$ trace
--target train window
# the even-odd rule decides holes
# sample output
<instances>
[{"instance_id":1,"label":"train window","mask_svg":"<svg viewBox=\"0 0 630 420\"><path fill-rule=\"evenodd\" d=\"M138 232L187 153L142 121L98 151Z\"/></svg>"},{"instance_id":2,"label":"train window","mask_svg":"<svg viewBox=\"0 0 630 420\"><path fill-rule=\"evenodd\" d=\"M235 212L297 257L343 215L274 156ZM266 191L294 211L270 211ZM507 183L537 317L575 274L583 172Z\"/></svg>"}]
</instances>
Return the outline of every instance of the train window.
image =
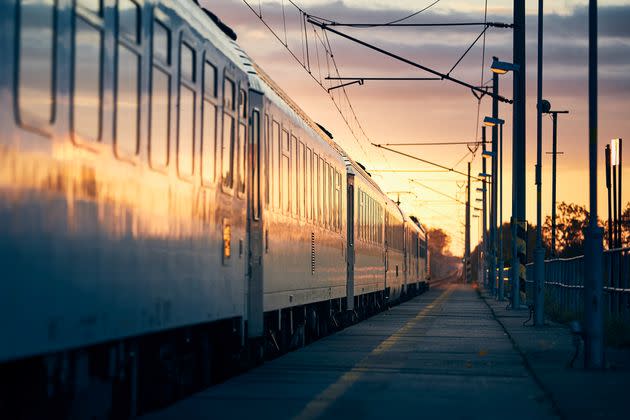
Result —
<instances>
[{"instance_id":1,"label":"train window","mask_svg":"<svg viewBox=\"0 0 630 420\"><path fill-rule=\"evenodd\" d=\"M55 39L54 35L55 0L47 0L43 2L25 1L19 1L20 14L18 98L18 109L19 121L23 124L35 126L47 125L52 122L54 113L54 63Z\"/></svg>"},{"instance_id":2,"label":"train window","mask_svg":"<svg viewBox=\"0 0 630 420\"><path fill-rule=\"evenodd\" d=\"M342 183L342 177L341 173L337 172L337 186L336 184L337 203L338 205L337 210L338 230L341 231L343 224L342 222L343 218L343 198L341 185Z\"/></svg>"},{"instance_id":3,"label":"train window","mask_svg":"<svg viewBox=\"0 0 630 420\"><path fill-rule=\"evenodd\" d=\"M170 30L162 23L156 19L153 26L153 58L159 60L166 65L170 65L171 37Z\"/></svg>"},{"instance_id":4,"label":"train window","mask_svg":"<svg viewBox=\"0 0 630 420\"><path fill-rule=\"evenodd\" d=\"M216 169L215 167L216 145L216 124L217 108L214 102L216 94L216 69L209 61L204 61L203 78L204 85L203 90L204 94L203 99L202 135L201 154L201 170L202 180L209 183L214 182Z\"/></svg>"},{"instance_id":5,"label":"train window","mask_svg":"<svg viewBox=\"0 0 630 420\"><path fill-rule=\"evenodd\" d=\"M216 68L210 63L206 61L204 65L204 89L205 95L213 98L216 97Z\"/></svg>"},{"instance_id":6,"label":"train window","mask_svg":"<svg viewBox=\"0 0 630 420\"><path fill-rule=\"evenodd\" d=\"M237 191L242 194L245 193L245 188L246 184L245 179L246 153L247 136L245 124L239 124L238 147L237 170L238 174L238 178Z\"/></svg>"},{"instance_id":7,"label":"train window","mask_svg":"<svg viewBox=\"0 0 630 420\"><path fill-rule=\"evenodd\" d=\"M260 218L260 165L261 161L260 156L260 114L258 110L254 110L252 114L252 137L251 141L252 145L252 184L252 211L254 219L257 220Z\"/></svg>"},{"instance_id":8,"label":"train window","mask_svg":"<svg viewBox=\"0 0 630 420\"><path fill-rule=\"evenodd\" d=\"M223 116L223 125L222 148L221 157L222 155L222 172L223 186L229 189L233 188L232 169L232 159L234 143L234 118L229 114L226 111Z\"/></svg>"},{"instance_id":9,"label":"train window","mask_svg":"<svg viewBox=\"0 0 630 420\"><path fill-rule=\"evenodd\" d=\"M72 121L73 132L87 140L99 141L101 137L101 112L102 92L101 83L102 31L92 25L78 15L75 16L75 44L73 74L73 91L72 104L73 108Z\"/></svg>"},{"instance_id":10,"label":"train window","mask_svg":"<svg viewBox=\"0 0 630 420\"><path fill-rule=\"evenodd\" d=\"M140 98L139 89L139 66L140 60L136 53L119 43L118 48L117 77L116 82L117 89L116 92L116 151L120 154L127 156L137 155L138 150L139 124L139 102Z\"/></svg>"},{"instance_id":11,"label":"train window","mask_svg":"<svg viewBox=\"0 0 630 420\"><path fill-rule=\"evenodd\" d=\"M263 177L265 188L265 208L269 208L271 200L271 188L270 181L272 178L271 172L272 170L270 166L271 158L271 148L270 125L270 119L268 114L265 114L264 133L264 179Z\"/></svg>"},{"instance_id":12,"label":"train window","mask_svg":"<svg viewBox=\"0 0 630 420\"><path fill-rule=\"evenodd\" d=\"M102 0L78 0L77 3L79 6L95 14L100 16L102 13Z\"/></svg>"},{"instance_id":13,"label":"train window","mask_svg":"<svg viewBox=\"0 0 630 420\"><path fill-rule=\"evenodd\" d=\"M192 47L187 44L184 41L181 45L180 58L180 77L186 81L194 83L196 79L195 78L195 52Z\"/></svg>"},{"instance_id":14,"label":"train window","mask_svg":"<svg viewBox=\"0 0 630 420\"><path fill-rule=\"evenodd\" d=\"M272 138L272 167L274 174L272 181L273 186L274 208L277 209L282 209L281 202L281 170L280 153L281 141L280 126L278 122L274 120L272 124L272 129L273 133Z\"/></svg>"},{"instance_id":15,"label":"train window","mask_svg":"<svg viewBox=\"0 0 630 420\"><path fill-rule=\"evenodd\" d=\"M327 179L327 164L325 160L322 163L321 179L322 191L322 224L324 227L328 227L328 197L327 192L328 188Z\"/></svg>"},{"instance_id":16,"label":"train window","mask_svg":"<svg viewBox=\"0 0 630 420\"><path fill-rule=\"evenodd\" d=\"M140 7L134 0L118 0L118 24L119 36L124 36L135 43L140 43Z\"/></svg>"},{"instance_id":17,"label":"train window","mask_svg":"<svg viewBox=\"0 0 630 420\"><path fill-rule=\"evenodd\" d=\"M322 159L321 173L322 197L322 226L328 227L329 223L328 214L328 195L327 190L328 192L327 173L327 165L326 161Z\"/></svg>"},{"instance_id":18,"label":"train window","mask_svg":"<svg viewBox=\"0 0 630 420\"><path fill-rule=\"evenodd\" d=\"M247 117L247 97L245 91L241 88L239 91L239 111L238 113L240 117L245 118Z\"/></svg>"},{"instance_id":19,"label":"train window","mask_svg":"<svg viewBox=\"0 0 630 420\"><path fill-rule=\"evenodd\" d=\"M363 235L362 229L363 217L363 209L364 203L363 201L364 199L362 190L359 187L358 192L358 205L357 220L358 230L357 235L359 239L362 239Z\"/></svg>"},{"instance_id":20,"label":"train window","mask_svg":"<svg viewBox=\"0 0 630 420\"><path fill-rule=\"evenodd\" d=\"M183 176L189 176L193 174L194 132L195 110L195 91L182 84L180 86L179 109L179 122L177 156L179 174Z\"/></svg>"},{"instance_id":21,"label":"train window","mask_svg":"<svg viewBox=\"0 0 630 420\"><path fill-rule=\"evenodd\" d=\"M296 137L292 136L291 140L292 152L292 175L293 185L292 198L292 214L299 217L299 205L298 207L300 193L299 189L300 181L299 164L300 166L299 148L298 141Z\"/></svg>"},{"instance_id":22,"label":"train window","mask_svg":"<svg viewBox=\"0 0 630 420\"><path fill-rule=\"evenodd\" d=\"M223 102L225 110L234 110L234 82L227 78L224 78L224 100Z\"/></svg>"},{"instance_id":23,"label":"train window","mask_svg":"<svg viewBox=\"0 0 630 420\"><path fill-rule=\"evenodd\" d=\"M339 209L339 204L337 200L337 194L336 183L335 181L337 176L337 172L331 165L330 170L330 192L332 196L332 200L329 201L332 203L332 213L331 217L332 221L331 223L334 231L336 231L338 227L337 212L338 207Z\"/></svg>"},{"instance_id":24,"label":"train window","mask_svg":"<svg viewBox=\"0 0 630 420\"><path fill-rule=\"evenodd\" d=\"M203 106L202 151L202 177L205 182L214 182L215 174L215 162L216 146L215 142L216 134L216 116L217 112L216 107L211 101L204 99Z\"/></svg>"},{"instance_id":25,"label":"train window","mask_svg":"<svg viewBox=\"0 0 630 420\"><path fill-rule=\"evenodd\" d=\"M149 152L149 158L150 162L153 167L164 167L168 165L170 137L171 79L171 75L160 67L160 65L170 65L171 37L170 31L157 19L153 21L153 68L151 74L151 118Z\"/></svg>"},{"instance_id":26,"label":"train window","mask_svg":"<svg viewBox=\"0 0 630 420\"><path fill-rule=\"evenodd\" d=\"M317 153L313 153L313 219L315 223L319 223L321 219L321 210L319 206L320 199L320 195L319 191L320 187L319 176L319 157Z\"/></svg>"},{"instance_id":27,"label":"train window","mask_svg":"<svg viewBox=\"0 0 630 420\"><path fill-rule=\"evenodd\" d=\"M303 218L307 218L306 211L306 197L307 193L306 182L306 152L304 143L299 142L298 169L299 167L298 175L299 179L297 183L299 185L298 189L299 195L299 213Z\"/></svg>"},{"instance_id":28,"label":"train window","mask_svg":"<svg viewBox=\"0 0 630 420\"><path fill-rule=\"evenodd\" d=\"M306 182L305 189L305 193L306 201L305 199L306 212L306 216L307 220L312 220L313 218L312 192L313 192L312 184L313 180L312 165L312 150L307 147L306 150L306 173L305 178Z\"/></svg>"},{"instance_id":29,"label":"train window","mask_svg":"<svg viewBox=\"0 0 630 420\"><path fill-rule=\"evenodd\" d=\"M291 209L291 202L290 198L291 190L291 184L290 177L291 171L289 134L286 130L282 130L282 169L281 167L282 174L281 176L282 180L282 208L285 213L290 213Z\"/></svg>"}]
</instances>

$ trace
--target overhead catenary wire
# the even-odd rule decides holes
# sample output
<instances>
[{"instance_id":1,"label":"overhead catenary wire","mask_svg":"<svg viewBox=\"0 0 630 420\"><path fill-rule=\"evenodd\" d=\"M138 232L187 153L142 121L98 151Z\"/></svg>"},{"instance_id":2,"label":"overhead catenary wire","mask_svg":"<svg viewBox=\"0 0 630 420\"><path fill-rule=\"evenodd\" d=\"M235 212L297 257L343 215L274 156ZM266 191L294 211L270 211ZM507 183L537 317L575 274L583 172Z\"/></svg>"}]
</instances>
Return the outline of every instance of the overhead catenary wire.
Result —
<instances>
[{"instance_id":1,"label":"overhead catenary wire","mask_svg":"<svg viewBox=\"0 0 630 420\"><path fill-rule=\"evenodd\" d=\"M431 187L427 186L424 184L415 179L410 179L409 181L429 190L433 192L451 199L465 206L467 205L467 203L455 197L442 192ZM476 210L480 210L479 208L471 206L471 208L472 208Z\"/></svg>"},{"instance_id":2,"label":"overhead catenary wire","mask_svg":"<svg viewBox=\"0 0 630 420\"><path fill-rule=\"evenodd\" d=\"M334 33L339 36L387 56L439 77L444 80L453 82L469 89L474 92L478 92L481 94L496 97L499 101L512 104L513 101L502 96L494 93L491 94L479 87L453 77L448 74L442 73L419 63L371 44L362 40L332 28L324 23L314 19L313 16L309 16L307 20L314 25L320 27L326 31Z\"/></svg>"},{"instance_id":3,"label":"overhead catenary wire","mask_svg":"<svg viewBox=\"0 0 630 420\"><path fill-rule=\"evenodd\" d=\"M364 157L369 158L367 151L363 144L370 141L351 103L345 87L338 90L343 93L327 91L330 86L326 86L323 80L320 56L322 54L326 55L328 75L330 76L330 62L336 75L340 77L339 70L330 47L330 43L323 40L318 34L315 26L311 24L314 36L311 42L315 44L315 52L317 59L317 68L319 72L319 79L311 67L311 49L308 44L307 35L308 31L299 31L302 43L307 42L304 48L307 57L300 59L301 52L293 51L288 42L288 36L286 30L286 24L285 1L281 3L282 30L285 39L275 31L263 17L262 9L259 4L258 11L253 7L248 0L242 0L245 4L289 53L293 58L323 90L327 93ZM306 28L308 14L292 0L287 1L298 10ZM344 100L347 105L348 115L342 110ZM384 155L382 156L388 166L392 166ZM363 141L359 138L363 135Z\"/></svg>"},{"instance_id":4,"label":"overhead catenary wire","mask_svg":"<svg viewBox=\"0 0 630 420\"><path fill-rule=\"evenodd\" d=\"M420 161L427 164L438 167L447 171L457 173L461 175L468 176L468 174L455 169L451 167L450 168L446 166L415 156L389 148L385 146L373 143L373 146L384 149L397 154L416 160ZM479 181L483 180L477 177L472 176L470 178Z\"/></svg>"}]
</instances>

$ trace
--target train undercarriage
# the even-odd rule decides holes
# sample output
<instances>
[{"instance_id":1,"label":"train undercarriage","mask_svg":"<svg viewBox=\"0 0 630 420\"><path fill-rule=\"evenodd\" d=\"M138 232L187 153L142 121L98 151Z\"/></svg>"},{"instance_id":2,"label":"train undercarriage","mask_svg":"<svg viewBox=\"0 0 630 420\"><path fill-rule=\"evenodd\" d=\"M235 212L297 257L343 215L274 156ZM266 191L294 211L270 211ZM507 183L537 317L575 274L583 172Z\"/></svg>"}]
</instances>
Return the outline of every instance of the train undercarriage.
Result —
<instances>
[{"instance_id":1,"label":"train undercarriage","mask_svg":"<svg viewBox=\"0 0 630 420\"><path fill-rule=\"evenodd\" d=\"M355 297L354 309L349 312L345 298L326 301L267 312L264 317L265 333L264 338L245 340L247 324L236 318L181 328L11 362L0 365L0 416L4 418L79 418L102 419L133 417L165 406L264 362L301 347L367 318L399 302L390 302L386 290ZM398 301L407 300L429 289L424 282L415 287L409 287Z\"/></svg>"}]
</instances>

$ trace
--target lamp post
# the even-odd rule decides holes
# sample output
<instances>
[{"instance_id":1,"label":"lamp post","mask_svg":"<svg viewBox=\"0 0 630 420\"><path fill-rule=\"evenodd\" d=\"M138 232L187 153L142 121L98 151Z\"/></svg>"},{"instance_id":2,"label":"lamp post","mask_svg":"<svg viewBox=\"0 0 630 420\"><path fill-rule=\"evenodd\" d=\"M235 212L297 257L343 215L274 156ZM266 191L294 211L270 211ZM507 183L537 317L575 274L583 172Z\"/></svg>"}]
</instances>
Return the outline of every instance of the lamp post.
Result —
<instances>
[{"instance_id":1,"label":"lamp post","mask_svg":"<svg viewBox=\"0 0 630 420\"><path fill-rule=\"evenodd\" d=\"M615 217L616 222L613 226L613 232L615 232L616 241L614 243L615 248L623 248L622 229L622 219L623 215L622 202L622 144L623 140L620 138L611 139L610 147L612 172L613 176L613 190L616 216Z\"/></svg>"},{"instance_id":2,"label":"lamp post","mask_svg":"<svg viewBox=\"0 0 630 420\"><path fill-rule=\"evenodd\" d=\"M486 194L486 162L485 158L481 164L482 176L480 173L478 177L483 178L483 231L484 239L483 243L484 253L484 284L492 293L493 289L492 283L490 280L490 271L485 268L491 268L489 253L492 252L488 246L488 242L486 241L487 229L486 225L487 217ZM482 156L486 151L486 127L481 127L481 140Z\"/></svg>"},{"instance_id":3,"label":"lamp post","mask_svg":"<svg viewBox=\"0 0 630 420\"><path fill-rule=\"evenodd\" d=\"M480 246L481 244L480 241L477 247L477 284L480 284L480 279L482 278L481 263ZM478 214L474 214L473 213L472 218L478 219L478 224L477 228L479 234L481 231L481 224L480 226L481 221L480 217Z\"/></svg>"},{"instance_id":4,"label":"lamp post","mask_svg":"<svg viewBox=\"0 0 630 420\"><path fill-rule=\"evenodd\" d=\"M542 241L542 124L543 102L542 94L543 80L543 0L538 0L538 30L537 95L537 138L536 161L535 175L536 181L536 244L534 254L534 314L533 318L534 326L544 326L544 294L545 272L544 262L545 252Z\"/></svg>"},{"instance_id":5,"label":"lamp post","mask_svg":"<svg viewBox=\"0 0 630 420\"><path fill-rule=\"evenodd\" d=\"M589 209L589 224L585 232L586 243L585 250L584 306L585 330L584 362L586 368L603 369L604 344L603 339L603 282L602 275L603 233L601 228L597 226L598 214L597 191L597 119L598 115L597 100L597 0L589 0Z\"/></svg>"},{"instance_id":6,"label":"lamp post","mask_svg":"<svg viewBox=\"0 0 630 420\"><path fill-rule=\"evenodd\" d=\"M498 268L498 251L497 216L499 180L497 167L498 165L498 139L493 135L493 151L483 157L492 157L492 171L493 181L491 187L491 204L490 217L491 221L490 230L490 240L492 252L491 259L491 270L493 273L494 282L498 277L497 300L503 300L504 292L502 273ZM494 117L485 117L483 121L484 125L493 129L493 134L500 128L501 134L501 143L502 141L502 132L504 120ZM493 80L498 79L496 72L493 76ZM495 85L495 90L498 85L498 80Z\"/></svg>"},{"instance_id":7,"label":"lamp post","mask_svg":"<svg viewBox=\"0 0 630 420\"><path fill-rule=\"evenodd\" d=\"M520 309L520 275L525 272L524 265L524 257L526 249L526 235L524 223L525 207L525 82L525 0L514 0L514 21L515 25L514 36L514 64L497 60L493 60L491 71L500 75L511 71L515 73L514 82L513 130L512 177L512 206L511 229L512 233L511 250L511 274L510 274L512 290L510 303L513 309Z\"/></svg>"},{"instance_id":8,"label":"lamp post","mask_svg":"<svg viewBox=\"0 0 630 420\"><path fill-rule=\"evenodd\" d=\"M498 268L500 279L499 281L498 300L503 302L504 296L504 278L503 280L504 270L503 245L503 168L503 122L500 126L499 162L500 166L499 171L499 228L500 229L499 236L499 259Z\"/></svg>"},{"instance_id":9,"label":"lamp post","mask_svg":"<svg viewBox=\"0 0 630 420\"><path fill-rule=\"evenodd\" d=\"M487 279L485 266L486 246L486 237L485 233L486 229L486 215L485 200L483 199L476 198L476 201L481 201L482 203L481 215L482 221L481 238L481 242L480 251L483 255L483 258L481 260L480 265L482 269L482 279L484 287L487 287ZM486 188L485 187L485 179L483 182L484 186L481 188L476 188L476 191L482 193L482 197L485 197ZM481 174L478 176L483 177Z\"/></svg>"},{"instance_id":10,"label":"lamp post","mask_svg":"<svg viewBox=\"0 0 630 420\"><path fill-rule=\"evenodd\" d=\"M553 257L557 256L556 243L556 202L557 180L557 155L563 153L557 151L557 119L558 114L568 114L570 111L560 111L550 110L548 113L552 115L553 131L552 156L552 227L551 250Z\"/></svg>"}]
</instances>

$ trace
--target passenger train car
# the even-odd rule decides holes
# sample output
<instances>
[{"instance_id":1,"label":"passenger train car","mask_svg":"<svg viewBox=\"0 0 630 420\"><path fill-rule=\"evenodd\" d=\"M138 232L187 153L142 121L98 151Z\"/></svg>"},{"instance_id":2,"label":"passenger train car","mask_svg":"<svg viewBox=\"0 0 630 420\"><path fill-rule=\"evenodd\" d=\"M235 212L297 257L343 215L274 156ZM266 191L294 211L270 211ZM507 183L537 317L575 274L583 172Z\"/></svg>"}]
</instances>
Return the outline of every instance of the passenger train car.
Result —
<instances>
[{"instance_id":1,"label":"passenger train car","mask_svg":"<svg viewBox=\"0 0 630 420\"><path fill-rule=\"evenodd\" d=\"M237 46L235 34L213 14L189 0L2 0L0 48L4 57L0 69L0 257L3 269L0 295L0 415L17 412L21 417L128 417L159 407L263 359L304 344L426 288L428 276L427 236L420 223L406 216L379 188L367 172L334 142L331 134L315 123Z\"/></svg>"}]
</instances>

